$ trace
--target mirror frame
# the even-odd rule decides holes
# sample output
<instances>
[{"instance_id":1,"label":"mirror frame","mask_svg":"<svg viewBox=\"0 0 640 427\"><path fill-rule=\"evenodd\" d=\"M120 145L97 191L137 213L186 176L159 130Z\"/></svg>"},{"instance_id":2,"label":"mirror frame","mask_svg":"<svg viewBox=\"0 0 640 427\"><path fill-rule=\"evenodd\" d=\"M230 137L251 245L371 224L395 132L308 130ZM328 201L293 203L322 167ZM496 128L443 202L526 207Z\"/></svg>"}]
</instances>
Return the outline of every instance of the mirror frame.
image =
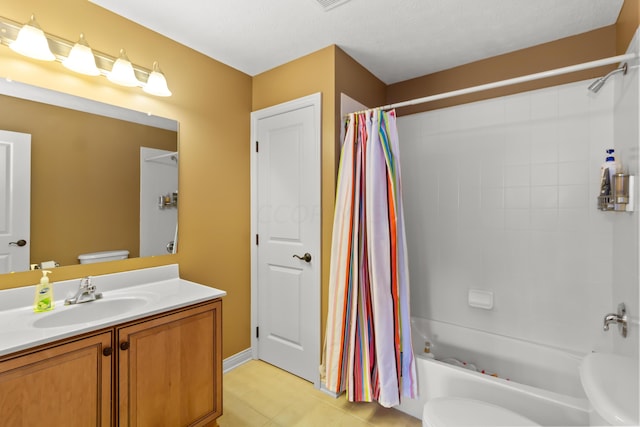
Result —
<instances>
[{"instance_id":1,"label":"mirror frame","mask_svg":"<svg viewBox=\"0 0 640 427\"><path fill-rule=\"evenodd\" d=\"M80 111L117 119L178 132L179 126L177 120L170 119L101 102L53 90L13 81L5 79L0 79L0 95L4 95Z\"/></svg>"}]
</instances>

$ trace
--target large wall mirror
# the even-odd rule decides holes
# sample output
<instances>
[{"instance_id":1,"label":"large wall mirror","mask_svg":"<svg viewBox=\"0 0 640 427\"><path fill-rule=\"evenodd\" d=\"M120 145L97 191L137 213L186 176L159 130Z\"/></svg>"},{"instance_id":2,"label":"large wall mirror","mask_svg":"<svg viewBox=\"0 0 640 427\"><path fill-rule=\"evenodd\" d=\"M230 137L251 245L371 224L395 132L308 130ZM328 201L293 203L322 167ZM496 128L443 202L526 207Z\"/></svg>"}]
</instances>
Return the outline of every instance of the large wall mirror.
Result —
<instances>
[{"instance_id":1,"label":"large wall mirror","mask_svg":"<svg viewBox=\"0 0 640 427\"><path fill-rule=\"evenodd\" d=\"M54 263L60 266L79 264L79 255L106 251L127 250L130 258L174 253L177 247L178 173L178 125L176 121L20 83L0 80L0 209L0 269L0 273L21 270ZM30 146L27 161L15 155L19 144ZM29 228L26 237L14 230L21 221ZM20 264L17 259L26 252L27 261ZM28 186L15 184L21 179L27 181ZM19 207L27 199L26 210Z\"/></svg>"}]
</instances>

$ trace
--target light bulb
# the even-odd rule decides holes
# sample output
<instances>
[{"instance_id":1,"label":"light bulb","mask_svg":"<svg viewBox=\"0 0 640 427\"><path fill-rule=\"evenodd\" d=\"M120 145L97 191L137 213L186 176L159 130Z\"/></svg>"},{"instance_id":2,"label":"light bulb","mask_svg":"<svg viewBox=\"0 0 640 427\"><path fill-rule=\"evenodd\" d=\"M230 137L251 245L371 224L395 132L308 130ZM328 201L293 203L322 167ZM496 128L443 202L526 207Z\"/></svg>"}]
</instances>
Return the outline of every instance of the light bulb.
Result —
<instances>
[{"instance_id":1,"label":"light bulb","mask_svg":"<svg viewBox=\"0 0 640 427\"><path fill-rule=\"evenodd\" d=\"M95 76L100 75L100 72L96 65L95 58L91 49L82 32L78 41L71 50L68 57L61 63L70 70L86 75Z\"/></svg>"},{"instance_id":2,"label":"light bulb","mask_svg":"<svg viewBox=\"0 0 640 427\"><path fill-rule=\"evenodd\" d=\"M9 47L16 52L20 54L31 58L40 60L53 61L55 58L49 47L47 39L45 34L36 21L34 15L31 15L29 22L22 27L19 31L16 40L10 43Z\"/></svg>"},{"instance_id":3,"label":"light bulb","mask_svg":"<svg viewBox=\"0 0 640 427\"><path fill-rule=\"evenodd\" d=\"M168 88L165 76L160 69L158 62L157 61L153 63L153 67L152 71L149 75L146 85L144 85L143 90L147 93L158 96L167 97L172 95L171 91Z\"/></svg>"},{"instance_id":4,"label":"light bulb","mask_svg":"<svg viewBox=\"0 0 640 427\"><path fill-rule=\"evenodd\" d=\"M131 87L140 86L141 84L135 76L134 70L132 65L126 54L125 49L120 49L120 55L113 65L111 72L108 73L107 78L112 82L122 86Z\"/></svg>"}]
</instances>

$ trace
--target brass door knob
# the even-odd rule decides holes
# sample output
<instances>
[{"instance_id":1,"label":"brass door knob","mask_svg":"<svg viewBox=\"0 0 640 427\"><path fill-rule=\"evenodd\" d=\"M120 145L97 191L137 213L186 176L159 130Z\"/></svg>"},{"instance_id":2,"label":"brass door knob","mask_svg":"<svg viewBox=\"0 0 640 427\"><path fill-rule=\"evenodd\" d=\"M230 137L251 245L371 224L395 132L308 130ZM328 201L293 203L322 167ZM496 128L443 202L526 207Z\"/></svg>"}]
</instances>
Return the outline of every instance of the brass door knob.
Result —
<instances>
[{"instance_id":1,"label":"brass door knob","mask_svg":"<svg viewBox=\"0 0 640 427\"><path fill-rule=\"evenodd\" d=\"M306 253L302 256L300 256L296 254L293 255L294 258L297 258L304 261L308 263L311 261L312 257L309 253Z\"/></svg>"}]
</instances>

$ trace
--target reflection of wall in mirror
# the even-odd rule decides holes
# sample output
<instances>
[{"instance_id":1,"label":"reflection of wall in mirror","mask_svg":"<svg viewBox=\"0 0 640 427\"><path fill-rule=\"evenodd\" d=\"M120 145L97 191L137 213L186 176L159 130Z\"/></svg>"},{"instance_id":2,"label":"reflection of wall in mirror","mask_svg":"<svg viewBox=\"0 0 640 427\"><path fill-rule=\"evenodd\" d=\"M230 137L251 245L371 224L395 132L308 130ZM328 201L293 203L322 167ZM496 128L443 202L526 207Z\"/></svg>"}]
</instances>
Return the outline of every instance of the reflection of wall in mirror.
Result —
<instances>
[{"instance_id":1,"label":"reflection of wall in mirror","mask_svg":"<svg viewBox=\"0 0 640 427\"><path fill-rule=\"evenodd\" d=\"M177 151L177 136L176 132L16 98L0 95L0 104L3 112L0 116L0 129L32 134L31 225L31 264L53 259L62 265L76 265L78 254L105 250L128 249L131 257L139 257L139 154L141 146Z\"/></svg>"}]
</instances>

